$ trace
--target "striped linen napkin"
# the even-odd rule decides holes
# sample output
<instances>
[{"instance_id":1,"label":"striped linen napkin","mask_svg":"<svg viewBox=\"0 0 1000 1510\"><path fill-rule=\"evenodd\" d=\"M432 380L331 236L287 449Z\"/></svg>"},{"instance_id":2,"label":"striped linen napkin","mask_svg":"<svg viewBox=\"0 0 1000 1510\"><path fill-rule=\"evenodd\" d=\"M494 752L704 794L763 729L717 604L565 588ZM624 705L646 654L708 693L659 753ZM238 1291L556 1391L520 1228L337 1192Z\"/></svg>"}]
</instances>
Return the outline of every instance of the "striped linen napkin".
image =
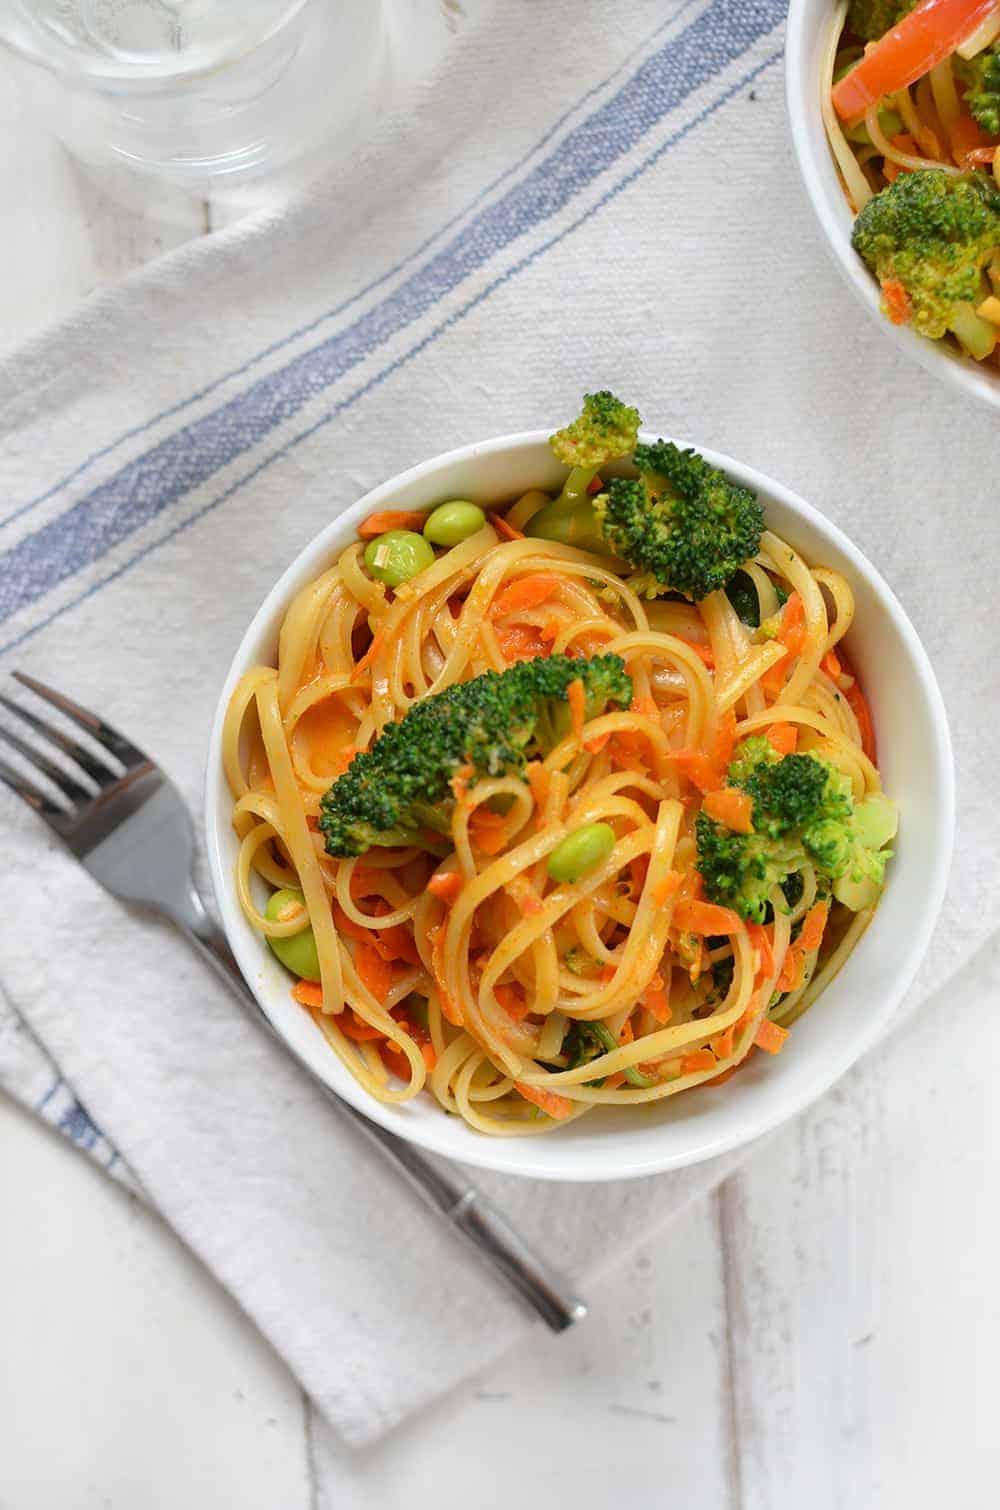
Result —
<instances>
[{"instance_id":1,"label":"striped linen napkin","mask_svg":"<svg viewBox=\"0 0 1000 1510\"><path fill-rule=\"evenodd\" d=\"M999 922L994 866L1000 824L982 732L984 699L996 700L1000 629L981 592L982 563L1000 556L1000 530L990 494L993 424L896 355L831 273L794 169L783 112L781 0L502 0L458 41L444 66L347 162L291 206L172 253L0 365L0 657L95 705L159 758L198 809L209 725L221 680L246 622L284 565L331 516L385 476L465 440L542 425L571 413L582 389L608 384L640 405L649 425L730 452L796 486L848 531L899 591L937 665L956 734L962 801L952 895L914 1003L951 976ZM319 1094L227 998L178 936L132 916L94 887L17 803L4 800L0 915L8 919L0 952L0 1076L5 1087L151 1201L270 1338L343 1442L365 1444L506 1349L529 1325L517 1305L330 1115ZM735 1165L732 1157L671 1176L581 1190L484 1176L481 1183L518 1224L584 1282L658 1227Z\"/></svg>"}]
</instances>

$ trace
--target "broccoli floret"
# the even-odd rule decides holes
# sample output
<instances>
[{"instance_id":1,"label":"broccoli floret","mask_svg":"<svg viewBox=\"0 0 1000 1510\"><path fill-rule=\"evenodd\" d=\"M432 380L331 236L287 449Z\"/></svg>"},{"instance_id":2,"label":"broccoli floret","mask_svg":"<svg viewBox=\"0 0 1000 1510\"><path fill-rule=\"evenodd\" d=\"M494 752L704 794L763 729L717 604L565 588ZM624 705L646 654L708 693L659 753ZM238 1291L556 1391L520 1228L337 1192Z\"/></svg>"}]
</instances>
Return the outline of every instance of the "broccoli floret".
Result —
<instances>
[{"instance_id":1,"label":"broccoli floret","mask_svg":"<svg viewBox=\"0 0 1000 1510\"><path fill-rule=\"evenodd\" d=\"M522 661L503 673L488 672L415 704L400 722L388 725L369 751L359 754L323 796L319 822L329 854L339 856L362 855L372 844L406 844L418 841L424 828L447 834L454 797L449 783L459 766L470 765L476 778L521 772L530 754L551 749L568 726L567 688L576 679L584 684L587 718L596 716L610 703L629 706L633 686L620 657L607 655L584 659L560 656Z\"/></svg>"},{"instance_id":2,"label":"broccoli floret","mask_svg":"<svg viewBox=\"0 0 1000 1510\"><path fill-rule=\"evenodd\" d=\"M991 47L967 61L955 55L953 63L961 83L965 86L965 101L976 120L990 136L1000 136L1000 53L995 42Z\"/></svg>"},{"instance_id":3,"label":"broccoli floret","mask_svg":"<svg viewBox=\"0 0 1000 1510\"><path fill-rule=\"evenodd\" d=\"M752 796L752 833L735 833L701 811L695 823L699 866L710 899L730 907L751 921L764 922L773 886L782 886L789 906L795 891L789 879L808 861L820 876L833 883L834 896L855 911L873 904L881 887L889 853L884 847L896 830L895 806L878 793L855 805L849 778L814 753L779 755L765 738L755 735L741 745L728 769L728 782Z\"/></svg>"},{"instance_id":4,"label":"broccoli floret","mask_svg":"<svg viewBox=\"0 0 1000 1510\"><path fill-rule=\"evenodd\" d=\"M651 597L670 588L698 601L726 584L758 550L764 523L763 509L752 492L735 484L692 450L681 450L670 442L637 446L634 458L641 475L638 479L614 479L594 503L607 545L641 575L632 585Z\"/></svg>"},{"instance_id":5,"label":"broccoli floret","mask_svg":"<svg viewBox=\"0 0 1000 1510\"><path fill-rule=\"evenodd\" d=\"M877 40L898 23L914 8L918 0L851 0L846 21L847 30L866 41Z\"/></svg>"},{"instance_id":6,"label":"broccoli floret","mask_svg":"<svg viewBox=\"0 0 1000 1510\"><path fill-rule=\"evenodd\" d=\"M573 469L561 493L528 521L527 533L534 537L556 540L599 553L615 553L638 574L632 586L649 597L673 590L698 600L723 585L758 551L764 512L753 493L735 484L696 453L661 440L650 446L636 443L639 415L606 392L586 396L582 417L550 439L554 452ZM639 479L611 479L606 490L592 499L588 487L604 462L627 455L632 450Z\"/></svg>"},{"instance_id":7,"label":"broccoli floret","mask_svg":"<svg viewBox=\"0 0 1000 1510\"><path fill-rule=\"evenodd\" d=\"M629 455L635 448L641 418L637 410L626 405L606 389L585 396L582 414L570 424L552 435L549 443L556 457L567 466L586 470L592 478L601 466L612 460Z\"/></svg>"},{"instance_id":8,"label":"broccoli floret","mask_svg":"<svg viewBox=\"0 0 1000 1510\"><path fill-rule=\"evenodd\" d=\"M953 331L974 356L992 350L993 330L974 313L982 298L982 273L1000 244L1000 192L991 176L977 171L956 175L930 169L900 174L894 182L871 199L856 218L851 243L885 289L887 284L899 284L908 298L913 328L934 340ZM907 316L883 302L884 313L897 320ZM980 337L986 342L984 351L978 349Z\"/></svg>"},{"instance_id":9,"label":"broccoli floret","mask_svg":"<svg viewBox=\"0 0 1000 1510\"><path fill-rule=\"evenodd\" d=\"M544 506L530 519L527 532L533 536L559 541L599 553L604 547L588 491L599 470L609 462L630 455L635 448L641 419L637 410L624 404L608 390L585 395L582 414L569 425L550 436L550 445L557 458L571 469L559 495Z\"/></svg>"}]
</instances>

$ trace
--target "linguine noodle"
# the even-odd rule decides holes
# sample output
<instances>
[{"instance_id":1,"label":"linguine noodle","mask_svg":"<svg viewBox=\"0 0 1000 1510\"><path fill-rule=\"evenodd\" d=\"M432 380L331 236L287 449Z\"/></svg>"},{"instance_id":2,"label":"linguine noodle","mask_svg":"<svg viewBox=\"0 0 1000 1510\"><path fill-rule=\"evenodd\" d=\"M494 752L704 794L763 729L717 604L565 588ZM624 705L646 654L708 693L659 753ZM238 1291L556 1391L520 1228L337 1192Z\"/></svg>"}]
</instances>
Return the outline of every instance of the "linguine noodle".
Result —
<instances>
[{"instance_id":1,"label":"linguine noodle","mask_svg":"<svg viewBox=\"0 0 1000 1510\"><path fill-rule=\"evenodd\" d=\"M222 747L238 837L237 894L252 926L274 942L312 925L322 981L301 981L293 990L349 1072L379 1101L403 1102L428 1089L444 1109L490 1135L541 1134L600 1107L651 1103L731 1076L756 1044L773 1051L852 948L872 915L832 903L822 936L805 949L794 942L817 897L817 876L806 862L794 906L776 895L772 923L758 928L717 907L723 926L700 932L694 825L701 801L699 769L724 769L735 744L749 734L790 726L800 752L814 751L847 775L857 799L880 789L866 708L841 643L854 615L850 586L837 572L807 564L787 542L767 530L746 573L771 634L747 628L722 590L696 602L641 599L612 561L548 540L520 538L518 528L547 495L534 492L393 591L367 574L358 542L294 598L281 627L275 665L252 668L232 693ZM634 685L633 706L592 717L521 773L457 785L449 835L406 847L374 847L356 859L328 856L317 823L322 795L350 760L418 701L488 670L503 671L519 659L552 654L621 656ZM574 884L553 882L546 859L582 823L611 824L615 845L595 869ZM305 912L269 919L261 901L274 886L301 891ZM598 1051L583 1063L573 1061L574 1023L599 1028ZM799 632L783 635L781 603L790 594L802 608Z\"/></svg>"}]
</instances>

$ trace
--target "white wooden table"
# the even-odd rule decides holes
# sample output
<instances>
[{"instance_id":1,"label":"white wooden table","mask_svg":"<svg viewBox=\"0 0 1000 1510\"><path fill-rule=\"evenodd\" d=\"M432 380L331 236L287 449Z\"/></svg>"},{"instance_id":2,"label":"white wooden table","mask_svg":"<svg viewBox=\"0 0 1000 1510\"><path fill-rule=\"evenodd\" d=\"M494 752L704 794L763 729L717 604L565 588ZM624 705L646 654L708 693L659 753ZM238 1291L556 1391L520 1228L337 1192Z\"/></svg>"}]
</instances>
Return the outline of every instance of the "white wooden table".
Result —
<instances>
[{"instance_id":1,"label":"white wooden table","mask_svg":"<svg viewBox=\"0 0 1000 1510\"><path fill-rule=\"evenodd\" d=\"M492 1372L352 1464L330 1510L468 1510L469 1486L487 1510L514 1495L527 1507L559 1500L586 1510L621 1504L700 1510L983 1510L1000 1502L993 1460L995 1361L1000 1345L996 1172L1000 1130L993 1066L1000 1061L1000 950L995 950L821 1105L758 1153L744 1171L606 1282L589 1323L560 1342L539 1335ZM0 1098L0 1507L4 1510L224 1510L311 1510L321 1502L311 1465L307 1410L297 1385L228 1298L160 1222L57 1139ZM6 208L0 259L0 345L24 339L103 284L212 225L211 213L197 204L167 227L117 208L85 185L60 151L23 119L0 74L0 199Z\"/></svg>"}]
</instances>

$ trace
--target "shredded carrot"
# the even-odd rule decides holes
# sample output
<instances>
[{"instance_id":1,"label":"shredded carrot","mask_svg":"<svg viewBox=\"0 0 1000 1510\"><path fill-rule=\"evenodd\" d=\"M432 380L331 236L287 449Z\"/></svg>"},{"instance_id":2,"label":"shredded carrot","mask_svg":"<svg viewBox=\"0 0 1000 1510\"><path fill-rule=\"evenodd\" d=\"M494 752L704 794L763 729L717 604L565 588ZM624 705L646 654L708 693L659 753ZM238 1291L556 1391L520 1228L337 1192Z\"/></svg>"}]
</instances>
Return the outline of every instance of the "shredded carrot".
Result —
<instances>
[{"instance_id":1,"label":"shredded carrot","mask_svg":"<svg viewBox=\"0 0 1000 1510\"><path fill-rule=\"evenodd\" d=\"M515 1088L525 1099L534 1104L554 1119L559 1120L569 1117L573 1110L573 1102L566 1097L520 1082L515 1082Z\"/></svg>"},{"instance_id":2,"label":"shredded carrot","mask_svg":"<svg viewBox=\"0 0 1000 1510\"><path fill-rule=\"evenodd\" d=\"M713 747L712 756L716 765L721 771L725 771L731 761L736 741L737 720L734 712L730 711L720 719Z\"/></svg>"},{"instance_id":3,"label":"shredded carrot","mask_svg":"<svg viewBox=\"0 0 1000 1510\"><path fill-rule=\"evenodd\" d=\"M705 795L720 788L724 783L724 779L714 761L702 751L691 749L681 749L671 753L671 758L685 777Z\"/></svg>"},{"instance_id":4,"label":"shredded carrot","mask_svg":"<svg viewBox=\"0 0 1000 1510\"><path fill-rule=\"evenodd\" d=\"M681 1061L681 1074L695 1073L714 1068L717 1061L711 1049L703 1048L682 1056Z\"/></svg>"},{"instance_id":5,"label":"shredded carrot","mask_svg":"<svg viewBox=\"0 0 1000 1510\"><path fill-rule=\"evenodd\" d=\"M736 1031L736 1024L734 1023L715 1039L713 1046L714 1052L718 1060L727 1058L734 1052Z\"/></svg>"},{"instance_id":6,"label":"shredded carrot","mask_svg":"<svg viewBox=\"0 0 1000 1510\"><path fill-rule=\"evenodd\" d=\"M465 801L467 794L469 782L475 773L472 764L467 763L458 767L451 779L450 784L452 792L457 802L461 803Z\"/></svg>"},{"instance_id":7,"label":"shredded carrot","mask_svg":"<svg viewBox=\"0 0 1000 1510\"><path fill-rule=\"evenodd\" d=\"M774 973L774 959L772 943L772 934L773 930L760 924L748 923L747 928L748 937L753 950L759 957L757 972L759 978L766 980Z\"/></svg>"},{"instance_id":8,"label":"shredded carrot","mask_svg":"<svg viewBox=\"0 0 1000 1510\"><path fill-rule=\"evenodd\" d=\"M545 639L537 626L523 623L515 623L502 627L497 633L497 640L505 660L513 662L546 657L551 654L552 642Z\"/></svg>"},{"instance_id":9,"label":"shredded carrot","mask_svg":"<svg viewBox=\"0 0 1000 1510\"><path fill-rule=\"evenodd\" d=\"M684 878L682 872L670 870L656 886L653 893L653 899L657 907L663 909L680 889Z\"/></svg>"},{"instance_id":10,"label":"shredded carrot","mask_svg":"<svg viewBox=\"0 0 1000 1510\"><path fill-rule=\"evenodd\" d=\"M797 591L792 591L783 609L781 627L777 637L791 655L796 656L801 654L805 638L805 616L803 600Z\"/></svg>"},{"instance_id":11,"label":"shredded carrot","mask_svg":"<svg viewBox=\"0 0 1000 1510\"><path fill-rule=\"evenodd\" d=\"M977 162L982 160L979 155L980 151L986 148L987 138L972 115L963 112L951 124L949 128L950 146L956 162L960 166L964 166L963 160L975 152Z\"/></svg>"},{"instance_id":12,"label":"shredded carrot","mask_svg":"<svg viewBox=\"0 0 1000 1510\"><path fill-rule=\"evenodd\" d=\"M488 515L489 521L496 531L504 538L508 540L519 540L525 538L523 532L517 529L506 520L503 516L491 511Z\"/></svg>"},{"instance_id":13,"label":"shredded carrot","mask_svg":"<svg viewBox=\"0 0 1000 1510\"><path fill-rule=\"evenodd\" d=\"M380 873L374 869L360 864L355 866L351 876L350 893L354 900L361 900L377 892L381 882Z\"/></svg>"},{"instance_id":14,"label":"shredded carrot","mask_svg":"<svg viewBox=\"0 0 1000 1510\"><path fill-rule=\"evenodd\" d=\"M685 636L677 635L673 637L679 639L693 651L694 651L709 669L714 668L716 663L714 653L711 647Z\"/></svg>"},{"instance_id":15,"label":"shredded carrot","mask_svg":"<svg viewBox=\"0 0 1000 1510\"><path fill-rule=\"evenodd\" d=\"M618 1042L620 1046L626 1046L634 1041L634 1031L630 1019L626 1019L621 1028L619 1033Z\"/></svg>"},{"instance_id":16,"label":"shredded carrot","mask_svg":"<svg viewBox=\"0 0 1000 1510\"><path fill-rule=\"evenodd\" d=\"M323 991L320 983L300 979L293 987L291 993L294 999L302 1005L311 1008L322 1008L323 1002Z\"/></svg>"},{"instance_id":17,"label":"shredded carrot","mask_svg":"<svg viewBox=\"0 0 1000 1510\"><path fill-rule=\"evenodd\" d=\"M877 762L875 733L869 705L855 678L853 684L847 688L844 694L857 720L861 737L863 752L873 763Z\"/></svg>"},{"instance_id":18,"label":"shredded carrot","mask_svg":"<svg viewBox=\"0 0 1000 1510\"><path fill-rule=\"evenodd\" d=\"M520 578L509 583L494 599L490 609L490 617L499 617L512 613L522 612L535 608L547 600L561 586L559 577L551 574L539 574Z\"/></svg>"},{"instance_id":19,"label":"shredded carrot","mask_svg":"<svg viewBox=\"0 0 1000 1510\"><path fill-rule=\"evenodd\" d=\"M702 809L707 815L736 833L749 834L753 832L752 816L753 812L753 802L749 794L737 788L725 787L706 794Z\"/></svg>"},{"instance_id":20,"label":"shredded carrot","mask_svg":"<svg viewBox=\"0 0 1000 1510\"><path fill-rule=\"evenodd\" d=\"M670 976L669 968L665 978L659 973L655 974L641 999L643 1005L661 1025L670 1021L672 1014L669 1002Z\"/></svg>"},{"instance_id":21,"label":"shredded carrot","mask_svg":"<svg viewBox=\"0 0 1000 1510\"><path fill-rule=\"evenodd\" d=\"M595 495L601 492L604 486L603 481L600 476L595 476L588 485L587 489L588 495Z\"/></svg>"},{"instance_id":22,"label":"shredded carrot","mask_svg":"<svg viewBox=\"0 0 1000 1510\"><path fill-rule=\"evenodd\" d=\"M580 678L576 678L567 686L567 698L571 714L573 734L578 741L582 739L582 733L585 721L586 707L586 701L584 685Z\"/></svg>"},{"instance_id":23,"label":"shredded carrot","mask_svg":"<svg viewBox=\"0 0 1000 1510\"><path fill-rule=\"evenodd\" d=\"M498 854L504 846L506 829L503 817L487 808L480 806L474 812L469 822L469 833L472 843L483 853L489 855Z\"/></svg>"},{"instance_id":24,"label":"shredded carrot","mask_svg":"<svg viewBox=\"0 0 1000 1510\"><path fill-rule=\"evenodd\" d=\"M718 905L698 900L683 899L676 904L673 915L673 923L679 930L700 935L717 936L744 932L745 924L735 911Z\"/></svg>"},{"instance_id":25,"label":"shredded carrot","mask_svg":"<svg viewBox=\"0 0 1000 1510\"><path fill-rule=\"evenodd\" d=\"M551 615L541 629L540 633L542 640L551 645L557 638L562 628L562 621L555 615Z\"/></svg>"},{"instance_id":26,"label":"shredded carrot","mask_svg":"<svg viewBox=\"0 0 1000 1510\"><path fill-rule=\"evenodd\" d=\"M754 1040L755 1044L769 1054L776 1054L780 1053L788 1036L788 1031L765 1017L759 1025Z\"/></svg>"},{"instance_id":27,"label":"shredded carrot","mask_svg":"<svg viewBox=\"0 0 1000 1510\"><path fill-rule=\"evenodd\" d=\"M428 930L427 936L431 946L431 956L432 970L437 988L441 1009L446 1020L453 1026L464 1026L461 1007L450 995L446 986L443 959L443 953L446 931L443 924Z\"/></svg>"},{"instance_id":28,"label":"shredded carrot","mask_svg":"<svg viewBox=\"0 0 1000 1510\"><path fill-rule=\"evenodd\" d=\"M525 772L532 794L536 808L541 809L545 804L550 786L550 776L541 761L532 761L527 764Z\"/></svg>"},{"instance_id":29,"label":"shredded carrot","mask_svg":"<svg viewBox=\"0 0 1000 1510\"><path fill-rule=\"evenodd\" d=\"M434 874L427 883L427 891L448 905L452 904L461 892L464 884L463 878L460 873L451 871Z\"/></svg>"},{"instance_id":30,"label":"shredded carrot","mask_svg":"<svg viewBox=\"0 0 1000 1510\"><path fill-rule=\"evenodd\" d=\"M831 649L826 652L821 661L821 668L825 674L835 681L842 675L843 668L835 650Z\"/></svg>"},{"instance_id":31,"label":"shredded carrot","mask_svg":"<svg viewBox=\"0 0 1000 1510\"><path fill-rule=\"evenodd\" d=\"M604 1089L612 1089L617 1088L625 1083L626 1078L624 1072L618 1071L606 1078L604 1084Z\"/></svg>"},{"instance_id":32,"label":"shredded carrot","mask_svg":"<svg viewBox=\"0 0 1000 1510\"><path fill-rule=\"evenodd\" d=\"M584 741L584 748L588 753L597 754L601 752L607 745L611 737L610 733L603 733Z\"/></svg>"},{"instance_id":33,"label":"shredded carrot","mask_svg":"<svg viewBox=\"0 0 1000 1510\"><path fill-rule=\"evenodd\" d=\"M784 722L772 724L766 731L766 739L781 756L796 752L798 738L798 731L795 725Z\"/></svg>"},{"instance_id":34,"label":"shredded carrot","mask_svg":"<svg viewBox=\"0 0 1000 1510\"><path fill-rule=\"evenodd\" d=\"M422 1055L428 1074L432 1073L436 1066L438 1057L432 1041L428 1040L420 1045Z\"/></svg>"},{"instance_id":35,"label":"shredded carrot","mask_svg":"<svg viewBox=\"0 0 1000 1510\"><path fill-rule=\"evenodd\" d=\"M343 774L348 768L359 751L357 746L353 744L347 744L338 750L331 775L335 777Z\"/></svg>"},{"instance_id":36,"label":"shredded carrot","mask_svg":"<svg viewBox=\"0 0 1000 1510\"><path fill-rule=\"evenodd\" d=\"M368 669L381 648L383 637L381 633L376 633L373 638L368 648L356 665L350 679L353 682L359 680Z\"/></svg>"},{"instance_id":37,"label":"shredded carrot","mask_svg":"<svg viewBox=\"0 0 1000 1510\"><path fill-rule=\"evenodd\" d=\"M912 316L912 302L909 294L903 284L897 280L890 279L883 282L882 287L886 311L890 322L898 326L908 324Z\"/></svg>"},{"instance_id":38,"label":"shredded carrot","mask_svg":"<svg viewBox=\"0 0 1000 1510\"><path fill-rule=\"evenodd\" d=\"M355 967L362 983L380 1003L384 1003L392 983L392 973L391 964L383 958L373 943L359 940L354 956Z\"/></svg>"},{"instance_id":39,"label":"shredded carrot","mask_svg":"<svg viewBox=\"0 0 1000 1510\"><path fill-rule=\"evenodd\" d=\"M801 981L803 967L804 953L796 943L790 946L786 953L781 970L775 983L775 990L782 994L797 988Z\"/></svg>"},{"instance_id":40,"label":"shredded carrot","mask_svg":"<svg viewBox=\"0 0 1000 1510\"><path fill-rule=\"evenodd\" d=\"M385 1032L368 1024L355 1010L343 1014L338 1024L345 1035L356 1042L372 1042L386 1038Z\"/></svg>"},{"instance_id":41,"label":"shredded carrot","mask_svg":"<svg viewBox=\"0 0 1000 1510\"><path fill-rule=\"evenodd\" d=\"M786 677L786 667L787 647L782 647L782 656L768 667L760 679L760 685L764 692L774 701L779 700L784 689Z\"/></svg>"},{"instance_id":42,"label":"shredded carrot","mask_svg":"<svg viewBox=\"0 0 1000 1510\"><path fill-rule=\"evenodd\" d=\"M521 986L511 983L502 983L494 986L494 993L498 1002L513 1020L520 1021L529 1014L529 1006Z\"/></svg>"},{"instance_id":43,"label":"shredded carrot","mask_svg":"<svg viewBox=\"0 0 1000 1510\"><path fill-rule=\"evenodd\" d=\"M360 525L358 533L361 538L367 540L392 530L405 530L422 532L427 519L426 512L406 510L390 510L373 514Z\"/></svg>"},{"instance_id":44,"label":"shredded carrot","mask_svg":"<svg viewBox=\"0 0 1000 1510\"><path fill-rule=\"evenodd\" d=\"M825 902L816 902L806 914L796 945L805 953L813 952L820 948L829 913L829 904Z\"/></svg>"}]
</instances>

